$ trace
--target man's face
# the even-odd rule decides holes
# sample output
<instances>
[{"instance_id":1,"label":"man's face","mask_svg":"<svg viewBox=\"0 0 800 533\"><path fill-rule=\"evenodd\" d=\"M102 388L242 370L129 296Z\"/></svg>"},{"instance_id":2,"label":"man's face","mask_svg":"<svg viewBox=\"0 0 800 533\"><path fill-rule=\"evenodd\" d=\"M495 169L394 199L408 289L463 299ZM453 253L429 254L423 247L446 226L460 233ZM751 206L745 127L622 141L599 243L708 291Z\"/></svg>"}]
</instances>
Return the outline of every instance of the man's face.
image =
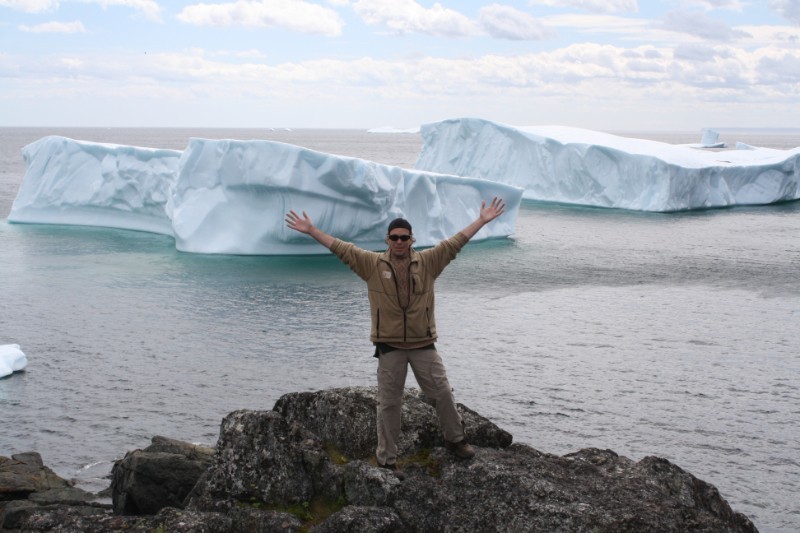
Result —
<instances>
[{"instance_id":1,"label":"man's face","mask_svg":"<svg viewBox=\"0 0 800 533\"><path fill-rule=\"evenodd\" d=\"M404 228L395 228L389 232L386 241L391 251L392 256L398 259L408 258L410 249L414 241L410 231Z\"/></svg>"}]
</instances>

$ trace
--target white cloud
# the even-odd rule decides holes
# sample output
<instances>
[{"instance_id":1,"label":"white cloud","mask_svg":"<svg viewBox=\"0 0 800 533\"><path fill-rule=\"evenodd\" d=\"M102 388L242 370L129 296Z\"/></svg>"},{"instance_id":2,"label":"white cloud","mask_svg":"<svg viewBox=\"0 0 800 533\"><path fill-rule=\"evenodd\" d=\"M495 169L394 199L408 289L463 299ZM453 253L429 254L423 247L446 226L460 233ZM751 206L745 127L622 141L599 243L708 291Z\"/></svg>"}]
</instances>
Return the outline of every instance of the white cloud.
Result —
<instances>
[{"instance_id":1,"label":"white cloud","mask_svg":"<svg viewBox=\"0 0 800 533\"><path fill-rule=\"evenodd\" d=\"M512 7L495 3L481 8L476 22L460 12L446 8L437 3L430 8L425 8L414 0L359 0L353 4L355 12L369 25L384 26L398 34L417 33L447 37L470 37L484 35L499 39L518 40L538 40L554 35L554 32L531 15Z\"/></svg>"},{"instance_id":2,"label":"white cloud","mask_svg":"<svg viewBox=\"0 0 800 533\"><path fill-rule=\"evenodd\" d=\"M800 81L800 56L783 51L775 54L760 58L758 65L758 72L763 80L767 80L773 84L787 84L796 86Z\"/></svg>"},{"instance_id":3,"label":"white cloud","mask_svg":"<svg viewBox=\"0 0 800 533\"><path fill-rule=\"evenodd\" d=\"M52 21L31 26L27 25L23 25L19 26L19 29L24 32L35 33L63 33L67 34L76 33L86 33L86 30L84 26L80 21L68 22L62 22Z\"/></svg>"},{"instance_id":4,"label":"white cloud","mask_svg":"<svg viewBox=\"0 0 800 533\"><path fill-rule=\"evenodd\" d=\"M77 0L78 2L90 4L96 4L106 8L110 6L124 6L129 7L141 12L144 16L151 20L160 21L160 7L156 0ZM0 0L0 7L8 7L29 13L41 13L56 11L60 6L59 0Z\"/></svg>"},{"instance_id":5,"label":"white cloud","mask_svg":"<svg viewBox=\"0 0 800 533\"><path fill-rule=\"evenodd\" d=\"M638 12L638 4L637 0L529 0L529 5L542 5L552 7L574 8L597 13L633 13Z\"/></svg>"},{"instance_id":6,"label":"white cloud","mask_svg":"<svg viewBox=\"0 0 800 533\"><path fill-rule=\"evenodd\" d=\"M739 0L683 0L682 5L689 7L695 7L710 11L716 9L727 9L737 11L742 11L744 7L743 3Z\"/></svg>"},{"instance_id":7,"label":"white cloud","mask_svg":"<svg viewBox=\"0 0 800 533\"><path fill-rule=\"evenodd\" d=\"M779 13L788 20L796 24L800 24L800 0L770 0L769 3L770 8L771 8Z\"/></svg>"},{"instance_id":8,"label":"white cloud","mask_svg":"<svg viewBox=\"0 0 800 533\"><path fill-rule=\"evenodd\" d=\"M554 35L554 31L546 27L531 15L511 7L497 4L492 4L480 9L478 21L482 29L492 37L513 40L539 40Z\"/></svg>"},{"instance_id":9,"label":"white cloud","mask_svg":"<svg viewBox=\"0 0 800 533\"><path fill-rule=\"evenodd\" d=\"M538 19L548 27L583 33L591 35L586 39L592 39L599 35L607 35L633 42L675 42L675 34L654 27L654 21L646 19L608 15L576 14L566 14L543 17Z\"/></svg>"},{"instance_id":10,"label":"white cloud","mask_svg":"<svg viewBox=\"0 0 800 533\"><path fill-rule=\"evenodd\" d=\"M692 43L694 44L682 44L676 47L673 52L673 57L678 60L685 60L695 62L705 62L712 61L719 57L724 58L732 57L733 53L731 50L713 47L702 44Z\"/></svg>"},{"instance_id":11,"label":"white cloud","mask_svg":"<svg viewBox=\"0 0 800 533\"><path fill-rule=\"evenodd\" d=\"M263 52L257 49L251 49L249 50L233 50L235 51L220 50L213 53L213 55L223 57L249 58L250 59L263 59L267 57Z\"/></svg>"},{"instance_id":12,"label":"white cloud","mask_svg":"<svg viewBox=\"0 0 800 533\"><path fill-rule=\"evenodd\" d=\"M745 25L738 28L749 33L753 37L748 39L746 44L752 49L760 48L764 48L768 46L777 46L791 48L796 48L800 47L800 27L785 25L780 26L774 25Z\"/></svg>"},{"instance_id":13,"label":"white cloud","mask_svg":"<svg viewBox=\"0 0 800 533\"><path fill-rule=\"evenodd\" d=\"M160 6L155 0L78 0L84 3L97 4L103 7L104 9L110 6L122 6L131 8L140 12L149 20L157 21L161 21Z\"/></svg>"},{"instance_id":14,"label":"white cloud","mask_svg":"<svg viewBox=\"0 0 800 533\"><path fill-rule=\"evenodd\" d=\"M59 0L0 0L0 7L7 7L28 13L41 13L55 11L59 5Z\"/></svg>"},{"instance_id":15,"label":"white cloud","mask_svg":"<svg viewBox=\"0 0 800 533\"><path fill-rule=\"evenodd\" d=\"M439 36L453 37L472 36L479 33L475 23L460 12L446 8L437 3L431 8L426 8L413 0L358 0L352 5L355 11L368 25L382 25L399 34L410 33L420 33Z\"/></svg>"},{"instance_id":16,"label":"white cloud","mask_svg":"<svg viewBox=\"0 0 800 533\"><path fill-rule=\"evenodd\" d=\"M249 62L225 62L218 54L197 50L181 53L132 56L121 61L119 57L90 57L76 63L73 57L42 58L27 71L37 72L43 77L58 76L71 77L79 67L82 79L115 80L120 86L167 83L176 88L185 83L184 90L193 92L196 84L214 87L222 83L231 91L230 97L259 95L273 90L288 93L352 89L365 94L390 91L419 95L420 91L433 98L456 94L490 95L499 90L511 89L525 92L530 96L542 93L553 94L565 91L578 97L584 93L589 94L601 79L620 86L656 87L666 83L674 88L722 86L743 88L752 83L794 83L800 75L800 69L793 70L800 62L800 52L771 48L750 52L728 47L708 47L682 48L673 55L672 50L646 46L630 48L585 43L568 46L559 50L513 56L487 55L465 58L424 58L394 61L369 58L353 60L321 60L292 63L270 64L256 59Z\"/></svg>"},{"instance_id":17,"label":"white cloud","mask_svg":"<svg viewBox=\"0 0 800 533\"><path fill-rule=\"evenodd\" d=\"M266 28L279 27L303 33L319 34L331 36L341 35L344 22L336 12L326 7L301 0L239 0L231 3L209 4L196 4L185 7L177 16L182 22L199 26L240 26Z\"/></svg>"},{"instance_id":18,"label":"white cloud","mask_svg":"<svg viewBox=\"0 0 800 533\"><path fill-rule=\"evenodd\" d=\"M64 57L59 62L60 66L64 67L68 71L79 69L84 67L85 65L84 61L78 58L68 57Z\"/></svg>"},{"instance_id":19,"label":"white cloud","mask_svg":"<svg viewBox=\"0 0 800 533\"><path fill-rule=\"evenodd\" d=\"M376 120L374 113L401 108L411 122L411 110L432 109L445 114L462 114L479 107L488 115L492 109L514 109L514 115L493 117L510 123L551 121L556 122L601 120L589 112L598 105L609 112L602 120L635 120L624 111L640 107L643 113L652 113L654 124L684 127L706 103L725 105L726 117L748 105L758 108L800 109L800 94L796 91L800 70L800 50L770 45L749 51L729 44L711 46L696 42L691 46L619 46L582 43L555 50L515 55L490 54L456 58L428 57L394 60L365 57L354 60L325 60L273 63L254 52L251 58L224 56L228 51L191 50L179 53L133 54L56 55L0 56L0 76L8 81L0 91L0 97L8 101L12 91L21 99L48 98L61 103L88 93L105 103L123 99L162 98L169 117L175 117L174 105L195 108L216 98L232 122L252 120L250 115L235 112L242 101L281 110L289 121L298 119L310 106L319 111L311 120L352 120L324 109L352 108L352 116L361 112L362 119ZM686 114L677 117L674 110L686 106Z\"/></svg>"},{"instance_id":20,"label":"white cloud","mask_svg":"<svg viewBox=\"0 0 800 533\"><path fill-rule=\"evenodd\" d=\"M666 14L662 28L672 31L696 36L701 38L724 42L742 38L753 37L748 33L731 27L720 21L711 18L705 13L682 11L674 11Z\"/></svg>"}]
</instances>

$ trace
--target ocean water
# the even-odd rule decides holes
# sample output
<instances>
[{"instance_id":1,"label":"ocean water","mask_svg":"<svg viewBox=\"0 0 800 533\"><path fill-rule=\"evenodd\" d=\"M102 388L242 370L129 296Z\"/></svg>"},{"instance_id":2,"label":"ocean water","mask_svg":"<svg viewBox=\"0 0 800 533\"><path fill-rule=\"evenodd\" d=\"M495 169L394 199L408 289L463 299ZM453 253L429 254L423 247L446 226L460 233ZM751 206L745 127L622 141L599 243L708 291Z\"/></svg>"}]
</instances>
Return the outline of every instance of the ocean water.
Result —
<instances>
[{"instance_id":1,"label":"ocean water","mask_svg":"<svg viewBox=\"0 0 800 533\"><path fill-rule=\"evenodd\" d=\"M517 441L560 456L586 447L609 448L636 461L651 454L664 457L716 486L736 510L747 514L762 531L800 530L800 276L800 202L670 214L641 213L524 202L512 240L470 244L437 282L439 346L458 400L510 431ZM153 434L213 445L223 416L236 409L269 409L283 393L374 383L375 364L368 338L368 311L364 284L332 256L296 257L201 256L176 252L172 238L153 234L98 228L8 224L5 220L24 172L20 147L47 134L58 134L95 141L181 149L189 137L271 139L401 166L412 166L421 146L420 136L325 130L277 131L240 130L0 128L0 344L19 343L29 358L27 370L0 381L0 455L39 450L47 465L91 491L105 488L112 461L148 444ZM800 146L799 132L723 132L723 140L783 148ZM697 132L631 134L673 142L698 142Z\"/></svg>"}]
</instances>

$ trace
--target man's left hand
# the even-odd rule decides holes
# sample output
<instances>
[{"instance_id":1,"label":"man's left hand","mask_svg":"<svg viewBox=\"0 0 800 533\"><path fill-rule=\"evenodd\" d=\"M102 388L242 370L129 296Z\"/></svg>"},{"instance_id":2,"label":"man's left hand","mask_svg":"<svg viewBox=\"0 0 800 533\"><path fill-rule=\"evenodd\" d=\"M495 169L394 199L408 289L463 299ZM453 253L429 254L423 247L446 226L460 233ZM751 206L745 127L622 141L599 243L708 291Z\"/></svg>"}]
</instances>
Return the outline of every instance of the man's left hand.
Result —
<instances>
[{"instance_id":1,"label":"man's left hand","mask_svg":"<svg viewBox=\"0 0 800 533\"><path fill-rule=\"evenodd\" d=\"M485 224L500 216L504 213L506 205L501 198L494 197L489 206L487 208L485 200L482 202L480 212L480 219Z\"/></svg>"}]
</instances>

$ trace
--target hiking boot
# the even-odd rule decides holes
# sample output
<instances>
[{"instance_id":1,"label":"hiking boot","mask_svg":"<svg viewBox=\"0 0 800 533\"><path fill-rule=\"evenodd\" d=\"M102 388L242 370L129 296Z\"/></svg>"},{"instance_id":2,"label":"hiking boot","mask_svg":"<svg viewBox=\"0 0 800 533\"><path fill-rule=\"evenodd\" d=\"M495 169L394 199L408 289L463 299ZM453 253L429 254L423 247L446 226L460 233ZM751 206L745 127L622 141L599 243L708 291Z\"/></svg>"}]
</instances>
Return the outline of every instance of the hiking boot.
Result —
<instances>
[{"instance_id":1,"label":"hiking boot","mask_svg":"<svg viewBox=\"0 0 800 533\"><path fill-rule=\"evenodd\" d=\"M465 439L455 443L445 441L445 445L446 449L454 453L458 457L462 459L470 459L474 457L476 451Z\"/></svg>"},{"instance_id":2,"label":"hiking boot","mask_svg":"<svg viewBox=\"0 0 800 533\"><path fill-rule=\"evenodd\" d=\"M391 464L386 464L384 465L378 464L379 467L388 470L393 473L393 474L398 480L403 481L406 477L404 472L398 467L396 463Z\"/></svg>"}]
</instances>

